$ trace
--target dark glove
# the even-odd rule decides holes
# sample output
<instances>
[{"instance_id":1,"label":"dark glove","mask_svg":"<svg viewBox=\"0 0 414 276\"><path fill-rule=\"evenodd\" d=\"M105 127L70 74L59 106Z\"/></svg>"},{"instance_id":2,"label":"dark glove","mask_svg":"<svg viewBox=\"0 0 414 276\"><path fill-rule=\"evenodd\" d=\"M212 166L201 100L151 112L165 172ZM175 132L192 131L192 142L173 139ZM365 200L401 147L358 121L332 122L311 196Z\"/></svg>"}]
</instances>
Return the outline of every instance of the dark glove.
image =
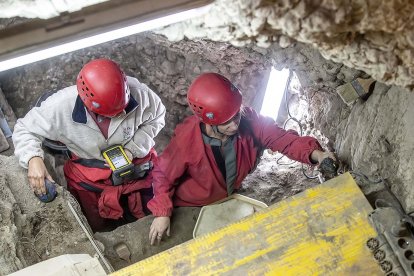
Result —
<instances>
[{"instance_id":1,"label":"dark glove","mask_svg":"<svg viewBox=\"0 0 414 276\"><path fill-rule=\"evenodd\" d=\"M339 166L338 162L329 157L324 159L323 159L319 166L319 170L325 180L328 180L333 178L337 176L337 171Z\"/></svg>"},{"instance_id":2,"label":"dark glove","mask_svg":"<svg viewBox=\"0 0 414 276\"><path fill-rule=\"evenodd\" d=\"M42 195L36 195L39 199L41 201L45 203L46 203L50 202L54 200L57 194L56 188L54 183L45 178L45 182L46 194Z\"/></svg>"}]
</instances>

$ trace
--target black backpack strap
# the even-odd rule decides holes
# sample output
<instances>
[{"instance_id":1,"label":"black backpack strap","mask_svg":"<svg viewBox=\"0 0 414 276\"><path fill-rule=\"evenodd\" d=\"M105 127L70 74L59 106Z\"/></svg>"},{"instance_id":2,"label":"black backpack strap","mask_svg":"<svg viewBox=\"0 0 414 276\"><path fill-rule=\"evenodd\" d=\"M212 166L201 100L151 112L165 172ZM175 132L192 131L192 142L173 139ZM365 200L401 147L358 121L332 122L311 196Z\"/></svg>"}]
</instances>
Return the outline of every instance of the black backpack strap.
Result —
<instances>
[{"instance_id":1,"label":"black backpack strap","mask_svg":"<svg viewBox=\"0 0 414 276\"><path fill-rule=\"evenodd\" d=\"M221 153L221 151L220 146L215 146L211 145L211 147L216 163L218 166L221 172L224 179L225 181L226 179L226 172L225 161Z\"/></svg>"},{"instance_id":2,"label":"black backpack strap","mask_svg":"<svg viewBox=\"0 0 414 276\"><path fill-rule=\"evenodd\" d=\"M103 191L103 189L98 188L84 182L79 182L81 183L78 183L81 187L89 191L99 193Z\"/></svg>"},{"instance_id":3,"label":"black backpack strap","mask_svg":"<svg viewBox=\"0 0 414 276\"><path fill-rule=\"evenodd\" d=\"M105 166L106 162L101 160L96 159L92 159L80 158L78 159L72 160L72 162L77 163L83 166L91 168L102 168L100 169L110 168L107 166Z\"/></svg>"}]
</instances>

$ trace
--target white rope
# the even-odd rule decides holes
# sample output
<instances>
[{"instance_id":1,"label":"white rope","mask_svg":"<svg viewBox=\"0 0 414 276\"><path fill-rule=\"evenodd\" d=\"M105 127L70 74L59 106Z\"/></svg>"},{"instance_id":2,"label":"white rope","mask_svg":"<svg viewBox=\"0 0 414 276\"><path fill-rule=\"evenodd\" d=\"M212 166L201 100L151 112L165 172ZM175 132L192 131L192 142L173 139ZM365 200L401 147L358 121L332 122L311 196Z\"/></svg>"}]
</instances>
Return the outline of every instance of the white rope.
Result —
<instances>
[{"instance_id":1,"label":"white rope","mask_svg":"<svg viewBox=\"0 0 414 276\"><path fill-rule=\"evenodd\" d=\"M71 211L75 217L78 223L87 236L89 240L99 256L109 272L113 272L115 271L114 269L105 258L101 252L99 248L96 244L93 238L86 227L85 226L74 207L72 205L69 199L67 201L69 207Z\"/></svg>"}]
</instances>

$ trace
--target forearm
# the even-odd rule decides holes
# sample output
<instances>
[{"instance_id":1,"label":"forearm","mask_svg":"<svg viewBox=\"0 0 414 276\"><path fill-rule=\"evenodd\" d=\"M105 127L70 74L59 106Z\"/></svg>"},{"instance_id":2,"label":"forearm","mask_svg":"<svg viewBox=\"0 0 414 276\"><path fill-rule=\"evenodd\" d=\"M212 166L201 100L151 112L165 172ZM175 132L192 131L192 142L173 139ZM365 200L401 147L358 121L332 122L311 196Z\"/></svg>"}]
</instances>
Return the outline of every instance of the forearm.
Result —
<instances>
[{"instance_id":1,"label":"forearm","mask_svg":"<svg viewBox=\"0 0 414 276\"><path fill-rule=\"evenodd\" d=\"M125 149L129 150L131 153L133 158L142 158L146 156L154 145L155 145L155 141L150 137L144 133L140 132L142 131L137 131L135 134L133 139L132 139L124 145Z\"/></svg>"},{"instance_id":2,"label":"forearm","mask_svg":"<svg viewBox=\"0 0 414 276\"><path fill-rule=\"evenodd\" d=\"M318 156L317 152L321 152L322 148L319 143L315 138L308 136L299 136L292 134L287 134L284 138L284 145L279 152L280 152L288 157L293 160L308 164L313 164L318 162Z\"/></svg>"},{"instance_id":3,"label":"forearm","mask_svg":"<svg viewBox=\"0 0 414 276\"><path fill-rule=\"evenodd\" d=\"M19 164L23 167L28 169L28 163L33 157L37 157L44 158L44 153L42 149L42 141L40 137L34 134L27 130L27 129L24 125L21 120L18 120L15 126L12 138L15 149L15 155L19 160Z\"/></svg>"},{"instance_id":4,"label":"forearm","mask_svg":"<svg viewBox=\"0 0 414 276\"><path fill-rule=\"evenodd\" d=\"M173 156L179 156L180 154L176 151L175 142L173 139L171 144L167 147L159 158L157 163L152 173L153 177L153 187L154 197L148 204L148 208L150 209L154 216L171 216L173 208L173 196L175 192L177 184L177 180L185 174L186 167L185 162L180 162L183 160L174 160Z\"/></svg>"},{"instance_id":5,"label":"forearm","mask_svg":"<svg viewBox=\"0 0 414 276\"><path fill-rule=\"evenodd\" d=\"M171 216L173 205L172 197L174 193L175 189L174 184L165 174L163 167L158 164L158 166L155 166L152 172L153 180L153 191L154 195L152 199L148 203L147 205L150 210L154 216Z\"/></svg>"},{"instance_id":6,"label":"forearm","mask_svg":"<svg viewBox=\"0 0 414 276\"><path fill-rule=\"evenodd\" d=\"M248 123L255 136L260 142L264 148L268 148L274 151L278 151L293 160L308 164L312 164L311 154L315 150L322 150L321 146L315 138L308 136L299 136L297 132L293 130L286 130L280 127L270 118L259 115L255 113L252 113Z\"/></svg>"},{"instance_id":7,"label":"forearm","mask_svg":"<svg viewBox=\"0 0 414 276\"><path fill-rule=\"evenodd\" d=\"M39 107L35 107L28 112L25 117L17 120L12 137L13 142L15 149L15 155L18 157L20 165L27 169L29 159L30 160L33 156L43 157L44 153L42 149L42 142L45 137L52 140L59 140L60 129L59 122L59 116L57 115L58 105L59 104L53 105L46 101Z\"/></svg>"},{"instance_id":8,"label":"forearm","mask_svg":"<svg viewBox=\"0 0 414 276\"><path fill-rule=\"evenodd\" d=\"M165 109L163 105L159 102L159 107L154 109L154 114L152 119L148 120L139 126L137 130L136 130L132 139L123 146L130 151L134 157L141 158L147 155L149 151L155 144L154 139L165 125L164 117L165 115Z\"/></svg>"}]
</instances>

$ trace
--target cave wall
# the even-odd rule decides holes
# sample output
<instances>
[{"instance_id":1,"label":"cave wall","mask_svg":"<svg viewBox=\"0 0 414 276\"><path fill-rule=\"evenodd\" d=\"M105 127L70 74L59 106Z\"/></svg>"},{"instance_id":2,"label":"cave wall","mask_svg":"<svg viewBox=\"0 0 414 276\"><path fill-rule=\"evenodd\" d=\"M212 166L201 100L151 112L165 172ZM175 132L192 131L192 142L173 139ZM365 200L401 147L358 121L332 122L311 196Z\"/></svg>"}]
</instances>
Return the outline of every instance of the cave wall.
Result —
<instances>
[{"instance_id":1,"label":"cave wall","mask_svg":"<svg viewBox=\"0 0 414 276\"><path fill-rule=\"evenodd\" d=\"M241 89L245 104L260 110L271 65L277 69L290 68L297 74L302 86L301 98L311 103L306 118L301 118L306 134L314 134L313 129L318 129L326 136L330 144L334 143L337 128L328 122L341 120L349 114L349 109L340 99L335 92L335 87L365 73L323 58L316 49L301 43L295 43L287 47L281 47L277 42L264 49L254 44L240 48L229 44L204 40L185 40L174 42L167 40L164 36L148 33L133 36L75 52L0 73L0 83L17 116L22 117L34 104L39 96L45 91L56 90L74 84L76 76L82 65L91 59L101 57L109 57L120 63L128 75L135 76L159 94L167 107L166 126L158 138L158 149L162 149L171 135L175 125L190 113L186 103L186 91L192 79L202 72L212 71L221 73L228 77ZM327 118L325 108L343 110L340 117Z\"/></svg>"},{"instance_id":2,"label":"cave wall","mask_svg":"<svg viewBox=\"0 0 414 276\"><path fill-rule=\"evenodd\" d=\"M349 161L353 169L370 177L373 183L383 179L398 198L407 212L414 212L414 188L412 184L414 180L414 159L412 155L414 151L414 104L414 93L396 86L388 86L376 82L373 94L365 101L357 102L353 107L349 116L340 122L336 139L336 144L341 158ZM335 116L336 112L331 109L330 115Z\"/></svg>"},{"instance_id":3,"label":"cave wall","mask_svg":"<svg viewBox=\"0 0 414 276\"><path fill-rule=\"evenodd\" d=\"M159 31L171 40L206 38L216 41L227 41L237 46L243 46L253 43L263 47L268 47L275 42L284 47L300 42L311 45L319 51L325 58L365 72L382 82L389 84L395 84L410 89L414 89L414 23L413 18L414 2L407 0L358 0L354 1L312 0L307 1L293 0L280 0L276 1L260 0L216 0L209 13L201 17L169 26Z\"/></svg>"},{"instance_id":4,"label":"cave wall","mask_svg":"<svg viewBox=\"0 0 414 276\"><path fill-rule=\"evenodd\" d=\"M265 48L277 43L283 48L298 42L310 45L319 51L325 58L365 72L380 81L390 85L394 84L412 90L414 89L414 28L413 13L414 3L409 0L358 0L354 1L312 0L305 1L295 0L216 0L208 13L203 16L163 28L158 32L165 35L172 41L178 41L185 38L194 39L206 38L213 41L229 42L236 46L245 46L252 43ZM103 0L92 0L64 2L45 0L24 0L11 1L0 2L0 17L6 17L5 21L0 19L0 29L15 24L23 19L36 17L43 18L54 16L64 11L73 11Z\"/></svg>"},{"instance_id":5,"label":"cave wall","mask_svg":"<svg viewBox=\"0 0 414 276\"><path fill-rule=\"evenodd\" d=\"M87 254L94 256L96 251L68 207L67 203L68 197L62 187L57 187L58 196L54 201L46 204L39 201L29 187L27 171L20 167L16 158L4 156L1 153L0 158L0 269L0 275L8 275L27 266L64 254Z\"/></svg>"},{"instance_id":6,"label":"cave wall","mask_svg":"<svg viewBox=\"0 0 414 276\"><path fill-rule=\"evenodd\" d=\"M4 72L0 74L0 85L18 117L22 117L42 92L58 89L75 83L76 75L83 64L93 58L108 57L120 63L128 75L135 76L159 94L167 107L167 125L157 139L158 149L162 149L168 141L176 124L191 112L186 106L186 90L192 79L200 73L210 71L222 73L235 82L242 90L245 103L259 109L270 67L274 66L279 69L287 67L295 71L302 85L298 97L307 101L307 111L293 109L297 113L305 114L301 119L306 134L324 138L324 146L336 151L340 159L353 170L367 176L374 186L377 180L384 180L398 198L407 212L414 212L414 159L411 154L414 149L414 103L413 58L412 3L408 1L284 1L248 1L218 0L210 13L203 17L161 29L156 33L166 35L171 41L162 36L150 33L133 36ZM360 100L351 106L346 106L335 92L336 87L357 78L369 76L378 80L372 95L365 101ZM7 202L0 209L11 209ZM7 229L8 233L14 234L15 229ZM2 220L12 220L7 215ZM16 268L23 265L16 262Z\"/></svg>"},{"instance_id":7,"label":"cave wall","mask_svg":"<svg viewBox=\"0 0 414 276\"><path fill-rule=\"evenodd\" d=\"M310 130L315 129L323 133L328 140L327 143L331 144L336 140L337 130L335 126L339 121L345 118L349 115L350 109L340 98L337 94L335 89L340 85L353 80L358 77L364 77L368 76L364 72L350 68L344 65L323 58L317 49L301 43L297 43L293 44L288 47L281 47L278 43L274 43L266 49L261 49L267 60L271 60L274 67L278 69L284 68L288 68L294 71L298 77L301 85L300 97L309 104L306 112L300 111L303 115L302 122L305 128L305 134L310 134ZM338 111L339 115L329 116L327 110L331 109ZM331 150L337 150L331 146Z\"/></svg>"},{"instance_id":8,"label":"cave wall","mask_svg":"<svg viewBox=\"0 0 414 276\"><path fill-rule=\"evenodd\" d=\"M360 101L353 106L346 106L335 92L336 87L358 77L370 76L362 71L349 68L345 65L324 59L317 49L301 43L294 43L284 48L275 42L265 49L253 44L239 49L227 43L215 42L200 39L172 42L160 35L147 33L104 44L1 73L0 78L1 87L18 117L23 116L39 95L45 91L54 90L73 84L77 73L83 64L91 59L99 57L109 57L120 63L127 74L135 76L159 94L167 107L166 126L157 139L157 150L163 149L171 136L175 125L190 113L186 103L186 90L192 79L202 72L211 71L222 73L235 82L242 90L245 104L254 106L259 111L270 67L274 66L279 69L286 67L295 71L302 85L300 96L308 102L308 109L301 119L304 126L304 134L310 134L325 139L323 145L337 152L340 158L354 170L375 178L386 179L395 193L408 211L414 210L414 191L410 184L414 177L409 154L412 150L411 132L409 122L413 121L409 107L413 97L408 90L395 86L391 87L378 82L372 96L365 102ZM386 119L385 123L378 118Z\"/></svg>"},{"instance_id":9,"label":"cave wall","mask_svg":"<svg viewBox=\"0 0 414 276\"><path fill-rule=\"evenodd\" d=\"M76 76L83 64L94 58L108 57L120 63L126 73L137 78L148 85L160 96L167 107L166 126L158 138L159 149L163 147L171 135L175 125L190 113L186 101L187 88L193 79L200 73L210 71L221 73L233 81L243 91L243 103L260 110L269 73L272 66L277 69L290 68L297 74L303 87L302 96L306 101L316 101L306 112L308 115L303 122L307 129L306 134L311 134L310 130L315 128L321 130L332 143L335 139L336 129L326 122L330 120L323 111L327 102L337 108L346 110L346 106L335 93L335 87L362 75L361 71L351 69L343 65L324 59L317 50L301 43L295 43L288 47L282 47L276 42L266 49L252 45L240 48L229 44L204 40L186 40L171 42L163 36L151 33L146 33L103 44L0 73L0 85L18 117L23 117L34 104L39 96L46 91L57 90L75 83ZM346 112L341 116L346 116Z\"/></svg>"},{"instance_id":10,"label":"cave wall","mask_svg":"<svg viewBox=\"0 0 414 276\"><path fill-rule=\"evenodd\" d=\"M38 97L45 92L57 90L75 84L76 77L83 64L94 58L106 57L118 62L127 74L136 77L142 82L146 84L158 94L167 108L166 126L157 138L157 148L162 149L168 141L171 136L176 124L192 112L187 108L186 95L188 87L193 79L201 73L206 72L218 72L232 80L242 91L244 104L254 106L257 95L263 94L265 90L270 67L265 65L261 54L246 48L237 48L226 43L198 42L184 42L173 44L161 36L148 33L133 36L64 55L4 72L0 73L0 85L8 101L13 108L17 117L23 117L35 103Z\"/></svg>"}]
</instances>

